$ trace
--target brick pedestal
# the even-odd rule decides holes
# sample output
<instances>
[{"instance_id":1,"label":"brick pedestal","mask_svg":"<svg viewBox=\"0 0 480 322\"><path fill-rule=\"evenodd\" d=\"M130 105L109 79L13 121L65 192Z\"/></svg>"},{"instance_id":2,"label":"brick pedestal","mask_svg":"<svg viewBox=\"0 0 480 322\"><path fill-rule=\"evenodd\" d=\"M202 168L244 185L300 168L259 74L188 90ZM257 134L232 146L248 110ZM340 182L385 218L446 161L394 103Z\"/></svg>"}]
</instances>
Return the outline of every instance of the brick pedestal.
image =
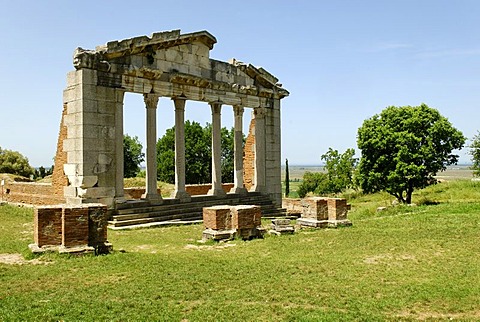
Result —
<instances>
[{"instance_id":1,"label":"brick pedestal","mask_svg":"<svg viewBox=\"0 0 480 322\"><path fill-rule=\"evenodd\" d=\"M302 214L302 218L308 218L318 220L324 220L328 219L328 198L316 197L308 198L302 201L303 210Z\"/></svg>"},{"instance_id":2,"label":"brick pedestal","mask_svg":"<svg viewBox=\"0 0 480 322\"><path fill-rule=\"evenodd\" d=\"M218 240L231 239L236 237L240 237L246 239L262 237L264 231L261 226L261 208L257 206L246 205L234 206L223 205L219 206L207 207L203 208L203 217L205 229L203 233L203 239L211 239Z\"/></svg>"},{"instance_id":3,"label":"brick pedestal","mask_svg":"<svg viewBox=\"0 0 480 322\"><path fill-rule=\"evenodd\" d=\"M347 213L350 209L350 205L348 205L346 199L340 198L327 198L315 197L313 198L308 198L303 200L303 209L302 218L297 219L297 223L301 226L326 228L327 227L349 226L353 223L347 219Z\"/></svg>"},{"instance_id":4,"label":"brick pedestal","mask_svg":"<svg viewBox=\"0 0 480 322\"><path fill-rule=\"evenodd\" d=\"M111 246L107 240L107 207L100 204L86 204L78 206L41 206L35 208L34 223L34 238L35 244L29 245L30 249L34 252L42 252L51 250L62 252L93 252L106 253L111 250Z\"/></svg>"}]
</instances>

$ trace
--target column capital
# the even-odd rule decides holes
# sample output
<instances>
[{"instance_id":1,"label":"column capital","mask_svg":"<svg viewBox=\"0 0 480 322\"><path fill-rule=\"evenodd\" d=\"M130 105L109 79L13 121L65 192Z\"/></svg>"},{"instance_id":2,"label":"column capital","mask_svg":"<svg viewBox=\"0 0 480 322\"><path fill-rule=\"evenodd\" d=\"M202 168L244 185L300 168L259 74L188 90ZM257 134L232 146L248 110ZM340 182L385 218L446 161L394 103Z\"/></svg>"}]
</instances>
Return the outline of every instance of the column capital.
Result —
<instances>
[{"instance_id":1,"label":"column capital","mask_svg":"<svg viewBox=\"0 0 480 322\"><path fill-rule=\"evenodd\" d=\"M218 113L219 114L221 112L222 102L216 101L218 102L210 102L209 105L211 106L212 114Z\"/></svg>"},{"instance_id":2,"label":"column capital","mask_svg":"<svg viewBox=\"0 0 480 322\"><path fill-rule=\"evenodd\" d=\"M172 98L173 102L174 102L174 106L176 111L179 110L183 111L185 110L185 106L187 98L183 97L174 97L176 98Z\"/></svg>"},{"instance_id":3,"label":"column capital","mask_svg":"<svg viewBox=\"0 0 480 322\"><path fill-rule=\"evenodd\" d=\"M157 108L158 103L159 99L159 96L155 94L144 94L144 101L146 105L146 108Z\"/></svg>"},{"instance_id":4,"label":"column capital","mask_svg":"<svg viewBox=\"0 0 480 322\"><path fill-rule=\"evenodd\" d=\"M233 108L235 116L243 115L244 111L244 107L239 105L234 105Z\"/></svg>"},{"instance_id":5,"label":"column capital","mask_svg":"<svg viewBox=\"0 0 480 322\"><path fill-rule=\"evenodd\" d=\"M265 114L265 110L266 108L262 106L259 107L255 108L254 109L254 114L255 118L264 118Z\"/></svg>"}]
</instances>

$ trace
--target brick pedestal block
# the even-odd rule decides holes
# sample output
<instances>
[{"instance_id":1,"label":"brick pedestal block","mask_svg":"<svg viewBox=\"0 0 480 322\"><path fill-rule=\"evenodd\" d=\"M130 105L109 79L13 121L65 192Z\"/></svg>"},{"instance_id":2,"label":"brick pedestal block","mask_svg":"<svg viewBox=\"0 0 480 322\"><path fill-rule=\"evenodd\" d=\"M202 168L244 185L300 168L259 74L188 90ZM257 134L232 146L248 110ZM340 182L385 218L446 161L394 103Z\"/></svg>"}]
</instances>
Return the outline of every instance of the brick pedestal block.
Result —
<instances>
[{"instance_id":1,"label":"brick pedestal block","mask_svg":"<svg viewBox=\"0 0 480 322\"><path fill-rule=\"evenodd\" d=\"M34 216L34 242L40 247L47 245L60 245L62 242L62 207L43 206L35 207Z\"/></svg>"},{"instance_id":2,"label":"brick pedestal block","mask_svg":"<svg viewBox=\"0 0 480 322\"><path fill-rule=\"evenodd\" d=\"M350 205L347 205L347 203L346 199L340 198L329 198L328 201L328 219L331 220L343 220L347 219L347 213L349 209L350 211Z\"/></svg>"},{"instance_id":3,"label":"brick pedestal block","mask_svg":"<svg viewBox=\"0 0 480 322\"><path fill-rule=\"evenodd\" d=\"M316 197L314 198L308 198L303 201L304 210L303 211L302 218L297 219L297 223L301 226L325 228L323 227L331 227L348 226L352 225L351 221L347 219L347 213L350 209L350 205L348 205L346 199L340 198L326 198Z\"/></svg>"},{"instance_id":4,"label":"brick pedestal block","mask_svg":"<svg viewBox=\"0 0 480 322\"><path fill-rule=\"evenodd\" d=\"M302 218L305 218L319 220L324 220L328 219L328 201L327 203L328 198L314 197L308 198L303 200L302 204L303 208Z\"/></svg>"},{"instance_id":5,"label":"brick pedestal block","mask_svg":"<svg viewBox=\"0 0 480 322\"><path fill-rule=\"evenodd\" d=\"M220 240L231 239L236 237L240 237L246 239L254 238L263 236L264 230L261 226L261 208L258 206L246 205L234 206L222 205L220 206L207 207L203 208L203 217L205 229L203 233L203 239L209 239Z\"/></svg>"},{"instance_id":6,"label":"brick pedestal block","mask_svg":"<svg viewBox=\"0 0 480 322\"><path fill-rule=\"evenodd\" d=\"M230 206L213 206L211 207L207 207L203 208L203 220L205 229L221 230L232 229L232 214Z\"/></svg>"},{"instance_id":7,"label":"brick pedestal block","mask_svg":"<svg viewBox=\"0 0 480 322\"><path fill-rule=\"evenodd\" d=\"M261 210L260 206L246 205L237 206L231 207L232 217L232 222L233 228L238 229L249 229L254 228L261 225Z\"/></svg>"},{"instance_id":8,"label":"brick pedestal block","mask_svg":"<svg viewBox=\"0 0 480 322\"><path fill-rule=\"evenodd\" d=\"M91 252L106 253L111 250L111 246L107 240L107 206L99 204L86 204L78 206L43 206L35 208L34 227L34 238L35 244L29 245L33 252L40 252L51 250L62 252Z\"/></svg>"}]
</instances>

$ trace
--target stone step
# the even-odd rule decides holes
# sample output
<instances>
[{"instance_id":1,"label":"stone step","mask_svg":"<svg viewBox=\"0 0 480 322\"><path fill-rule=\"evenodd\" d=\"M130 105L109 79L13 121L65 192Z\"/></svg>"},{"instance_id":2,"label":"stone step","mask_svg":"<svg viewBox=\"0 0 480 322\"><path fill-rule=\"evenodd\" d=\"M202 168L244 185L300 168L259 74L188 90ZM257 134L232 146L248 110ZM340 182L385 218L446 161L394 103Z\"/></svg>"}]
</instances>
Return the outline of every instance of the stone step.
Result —
<instances>
[{"instance_id":1,"label":"stone step","mask_svg":"<svg viewBox=\"0 0 480 322\"><path fill-rule=\"evenodd\" d=\"M193 196L190 202L182 203L178 200L174 199L164 199L161 205L155 205L146 200L138 200L128 201L117 205L117 209L109 222L109 228L116 229L120 229L132 227L147 227L178 223L179 224L202 221L203 217L203 208L216 205L238 205L243 204L256 205L262 207L262 216L270 218L275 217L282 217L286 216L286 209L276 207L269 197L256 192L249 192L248 195L228 194L224 197L208 196Z\"/></svg>"},{"instance_id":2,"label":"stone step","mask_svg":"<svg viewBox=\"0 0 480 322\"><path fill-rule=\"evenodd\" d=\"M146 218L155 218L159 220L165 220L170 216L176 216L178 215L186 217L188 213L189 214L195 214L201 217L203 212L203 207L191 207L187 208L183 208L164 210L159 210L152 212L145 212L135 213L123 215L113 215L111 221L112 223L132 220ZM262 210L262 214L267 215L274 215L277 213L286 213L285 209L280 210L273 205L265 205L261 206Z\"/></svg>"}]
</instances>

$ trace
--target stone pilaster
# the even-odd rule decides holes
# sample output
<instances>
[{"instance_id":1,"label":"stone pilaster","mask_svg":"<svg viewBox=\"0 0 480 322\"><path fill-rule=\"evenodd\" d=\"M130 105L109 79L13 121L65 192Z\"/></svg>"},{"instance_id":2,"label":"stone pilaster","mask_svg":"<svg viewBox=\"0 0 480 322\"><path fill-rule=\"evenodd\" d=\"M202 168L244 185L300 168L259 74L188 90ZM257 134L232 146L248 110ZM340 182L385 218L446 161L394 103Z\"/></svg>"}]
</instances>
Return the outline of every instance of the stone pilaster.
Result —
<instances>
[{"instance_id":1,"label":"stone pilaster","mask_svg":"<svg viewBox=\"0 0 480 322\"><path fill-rule=\"evenodd\" d=\"M233 106L234 112L234 186L230 192L234 193L245 194L247 191L244 186L243 175L243 119L244 108L241 106Z\"/></svg>"},{"instance_id":2,"label":"stone pilaster","mask_svg":"<svg viewBox=\"0 0 480 322\"><path fill-rule=\"evenodd\" d=\"M265 145L265 107L254 108L255 128L254 127L255 146L255 164L254 181L254 185L252 188L253 191L261 192L265 192L266 184L266 180Z\"/></svg>"},{"instance_id":3,"label":"stone pilaster","mask_svg":"<svg viewBox=\"0 0 480 322\"><path fill-rule=\"evenodd\" d=\"M175 112L175 188L174 197L181 200L187 202L191 200L190 195L186 192L185 187L186 180L185 175L185 126L184 117L186 98L174 98Z\"/></svg>"},{"instance_id":4,"label":"stone pilaster","mask_svg":"<svg viewBox=\"0 0 480 322\"><path fill-rule=\"evenodd\" d=\"M124 91L116 91L115 112L115 161L116 166L115 179L115 202L121 202L125 201L124 192L124 145L123 147L124 132L123 125L124 127L123 114L123 105Z\"/></svg>"},{"instance_id":5,"label":"stone pilaster","mask_svg":"<svg viewBox=\"0 0 480 322\"><path fill-rule=\"evenodd\" d=\"M269 108L265 108L265 143L266 141L265 152L266 176L265 176L267 192L272 200L275 201L278 206L281 206L282 198L281 171L281 128L280 105L280 99L271 99Z\"/></svg>"},{"instance_id":6,"label":"stone pilaster","mask_svg":"<svg viewBox=\"0 0 480 322\"><path fill-rule=\"evenodd\" d=\"M157 202L161 202L162 198L157 191L157 176L156 143L157 139L156 126L156 112L159 96L152 94L144 94L144 99L146 106L146 141L147 145L146 150L146 190L142 198Z\"/></svg>"},{"instance_id":7,"label":"stone pilaster","mask_svg":"<svg viewBox=\"0 0 480 322\"><path fill-rule=\"evenodd\" d=\"M221 107L222 107L221 103L215 102L210 104L212 112L212 187L208 193L208 194L213 195L224 195L225 193L222 188L221 175Z\"/></svg>"}]
</instances>

